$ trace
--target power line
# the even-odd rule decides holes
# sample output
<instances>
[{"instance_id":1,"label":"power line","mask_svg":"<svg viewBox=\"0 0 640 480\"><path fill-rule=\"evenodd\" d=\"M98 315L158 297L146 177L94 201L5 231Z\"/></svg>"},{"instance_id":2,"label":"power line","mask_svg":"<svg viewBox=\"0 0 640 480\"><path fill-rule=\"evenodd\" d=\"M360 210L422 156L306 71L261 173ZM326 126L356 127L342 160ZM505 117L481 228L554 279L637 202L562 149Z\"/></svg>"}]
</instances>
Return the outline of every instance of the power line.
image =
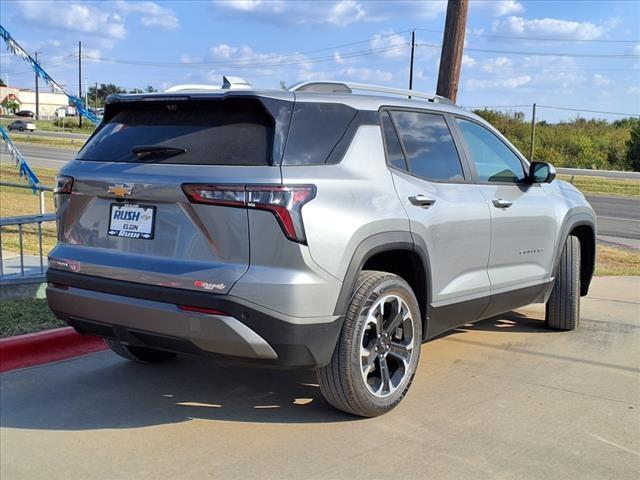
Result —
<instances>
[{"instance_id":1,"label":"power line","mask_svg":"<svg viewBox=\"0 0 640 480\"><path fill-rule=\"evenodd\" d=\"M640 55L628 54L591 54L569 53L530 52L524 51L501 50L470 48L465 47L465 51L481 52L486 53L536 56L559 57L597 58L608 58L631 59L640 59ZM415 46L423 46L433 48L439 48L442 46L438 44L419 43Z\"/></svg>"},{"instance_id":2,"label":"power line","mask_svg":"<svg viewBox=\"0 0 640 480\"><path fill-rule=\"evenodd\" d=\"M284 61L261 63L251 63L247 60L241 60L229 63L213 62L191 62L185 63L135 60L131 60L85 56L87 58L112 63L131 65L157 67L188 68L272 68L291 65L297 65L315 63L330 61L335 61L334 55L298 60ZM409 46L409 43L392 46L358 51L341 54L341 58L353 58L367 56L401 49ZM283 56L285 59L290 56Z\"/></svg>"},{"instance_id":3,"label":"power line","mask_svg":"<svg viewBox=\"0 0 640 480\"><path fill-rule=\"evenodd\" d=\"M640 117L640 114L636 113L628 113L618 112L604 111L581 109L566 107L553 106L543 105L538 105L537 104L538 108L543 108L559 110L571 111L593 113L605 114L626 116L633 117Z\"/></svg>"},{"instance_id":4,"label":"power line","mask_svg":"<svg viewBox=\"0 0 640 480\"><path fill-rule=\"evenodd\" d=\"M557 110L572 111L584 113L593 113L600 114L617 115L629 117L640 117L640 114L634 113L616 112L573 108L567 107L543 105L536 104L537 108L544 108ZM470 110L490 109L513 108L530 108L531 105L495 105L491 106L463 106L461 107Z\"/></svg>"},{"instance_id":5,"label":"power line","mask_svg":"<svg viewBox=\"0 0 640 480\"><path fill-rule=\"evenodd\" d=\"M605 39L569 39L542 37L519 36L511 35L501 35L467 32L466 35L486 38L509 39L537 41L562 42L571 42L594 43L640 43L640 40ZM433 33L443 33L442 30L427 29L421 28L416 28L415 30Z\"/></svg>"}]
</instances>

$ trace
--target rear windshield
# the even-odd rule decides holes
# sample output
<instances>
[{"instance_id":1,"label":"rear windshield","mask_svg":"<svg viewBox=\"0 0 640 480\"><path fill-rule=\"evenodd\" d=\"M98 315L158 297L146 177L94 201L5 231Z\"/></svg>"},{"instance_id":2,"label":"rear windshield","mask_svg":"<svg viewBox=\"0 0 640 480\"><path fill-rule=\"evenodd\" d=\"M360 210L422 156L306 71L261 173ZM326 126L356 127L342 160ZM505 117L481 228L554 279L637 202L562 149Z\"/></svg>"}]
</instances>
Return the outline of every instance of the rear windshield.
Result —
<instances>
[{"instance_id":1,"label":"rear windshield","mask_svg":"<svg viewBox=\"0 0 640 480\"><path fill-rule=\"evenodd\" d=\"M120 110L104 124L79 152L78 159L92 161L131 162L185 164L262 166L271 165L275 121L257 99L236 98L215 101L163 102L137 102L117 104L111 108ZM144 146L167 147L184 153L137 155L131 151Z\"/></svg>"}]
</instances>

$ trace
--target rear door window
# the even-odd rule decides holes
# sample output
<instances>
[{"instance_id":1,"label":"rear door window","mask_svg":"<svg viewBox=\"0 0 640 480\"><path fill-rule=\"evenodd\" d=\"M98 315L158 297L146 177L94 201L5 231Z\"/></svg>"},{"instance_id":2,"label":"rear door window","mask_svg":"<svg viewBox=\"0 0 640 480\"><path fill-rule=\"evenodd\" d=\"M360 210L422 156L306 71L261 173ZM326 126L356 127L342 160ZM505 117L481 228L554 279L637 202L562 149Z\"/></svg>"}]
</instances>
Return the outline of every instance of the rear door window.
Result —
<instances>
[{"instance_id":1,"label":"rear door window","mask_svg":"<svg viewBox=\"0 0 640 480\"><path fill-rule=\"evenodd\" d=\"M275 124L273 119L258 99L234 98L214 101L154 102L126 102L112 107L116 112L90 139L77 156L79 160L94 161L217 165L259 166L271 165ZM145 146L165 147L176 150L170 154L155 153L142 155L132 153L135 148ZM177 149L186 151L176 154Z\"/></svg>"},{"instance_id":2,"label":"rear door window","mask_svg":"<svg viewBox=\"0 0 640 480\"><path fill-rule=\"evenodd\" d=\"M409 171L416 176L429 180L448 182L464 181L464 175L460 159L451 134L444 117L440 114L412 111L392 111L391 114L398 131L399 136L406 153Z\"/></svg>"}]
</instances>

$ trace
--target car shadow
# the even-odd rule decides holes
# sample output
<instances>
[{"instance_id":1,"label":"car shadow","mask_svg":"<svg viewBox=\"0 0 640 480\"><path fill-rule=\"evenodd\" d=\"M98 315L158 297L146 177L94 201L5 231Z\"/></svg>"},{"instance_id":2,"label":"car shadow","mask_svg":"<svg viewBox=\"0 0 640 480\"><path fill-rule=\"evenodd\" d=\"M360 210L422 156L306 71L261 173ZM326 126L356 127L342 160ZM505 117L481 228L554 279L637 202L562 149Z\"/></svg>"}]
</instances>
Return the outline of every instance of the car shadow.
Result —
<instances>
[{"instance_id":1,"label":"car shadow","mask_svg":"<svg viewBox=\"0 0 640 480\"><path fill-rule=\"evenodd\" d=\"M354 421L361 419L334 409L323 398L317 383L315 372L308 370L279 370L254 367L205 359L182 357L160 364L138 364L122 359L109 351L38 367L6 373L0 376L0 426L26 429L73 430L133 428L178 423L195 419L240 422L279 423L320 423ZM543 321L514 311L447 332L438 338L475 331L516 332L546 332Z\"/></svg>"},{"instance_id":2,"label":"car shadow","mask_svg":"<svg viewBox=\"0 0 640 480\"><path fill-rule=\"evenodd\" d=\"M359 418L334 409L324 400L318 387L315 372L308 370L279 370L241 366L203 359L180 357L166 363L146 365L134 363L122 359L109 351L48 365L3 374L0 378L0 423L2 427L29 429L72 430L134 428L184 422L192 419L271 423L316 423L354 421Z\"/></svg>"},{"instance_id":3,"label":"car shadow","mask_svg":"<svg viewBox=\"0 0 640 480\"><path fill-rule=\"evenodd\" d=\"M484 320L469 324L454 330L453 332L468 331L499 331L513 333L519 332L522 333L532 333L537 332L544 333L553 331L546 328L544 319L540 319L530 315L526 315L517 311L510 311L510 312L492 317Z\"/></svg>"}]
</instances>

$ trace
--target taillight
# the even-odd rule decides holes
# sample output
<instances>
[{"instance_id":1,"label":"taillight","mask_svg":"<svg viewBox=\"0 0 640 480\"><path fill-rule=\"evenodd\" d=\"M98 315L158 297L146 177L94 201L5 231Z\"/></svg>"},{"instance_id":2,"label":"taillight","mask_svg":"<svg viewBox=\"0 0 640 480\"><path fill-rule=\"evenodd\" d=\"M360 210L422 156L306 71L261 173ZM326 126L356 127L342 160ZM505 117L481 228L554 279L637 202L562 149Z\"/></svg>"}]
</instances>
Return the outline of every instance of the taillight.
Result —
<instances>
[{"instance_id":1,"label":"taillight","mask_svg":"<svg viewBox=\"0 0 640 480\"><path fill-rule=\"evenodd\" d=\"M74 181L73 177L61 175L56 177L56 185L54 188L54 194L70 194L72 190L73 182Z\"/></svg>"},{"instance_id":2,"label":"taillight","mask_svg":"<svg viewBox=\"0 0 640 480\"><path fill-rule=\"evenodd\" d=\"M274 214L287 238L300 243L307 243L301 214L301 207L315 196L315 186L309 185L268 186L234 185L185 184L182 187L189 200L194 203L257 209L270 211Z\"/></svg>"}]
</instances>

